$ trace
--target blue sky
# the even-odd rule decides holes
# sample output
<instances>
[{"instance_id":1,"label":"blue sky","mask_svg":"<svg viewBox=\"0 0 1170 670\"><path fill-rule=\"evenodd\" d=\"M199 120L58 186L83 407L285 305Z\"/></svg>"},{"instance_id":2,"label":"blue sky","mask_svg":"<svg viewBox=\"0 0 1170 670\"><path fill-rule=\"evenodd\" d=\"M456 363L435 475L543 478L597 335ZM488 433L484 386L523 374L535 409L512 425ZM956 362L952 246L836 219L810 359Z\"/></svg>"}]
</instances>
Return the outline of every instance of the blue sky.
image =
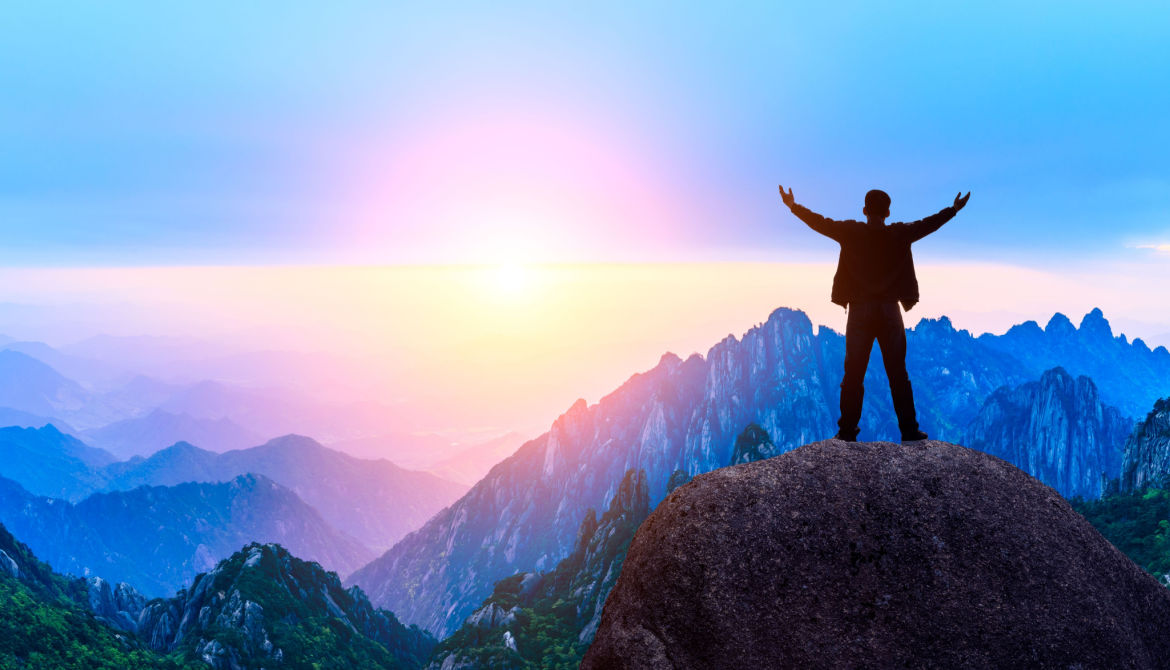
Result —
<instances>
[{"instance_id":1,"label":"blue sky","mask_svg":"<svg viewBox=\"0 0 1170 670\"><path fill-rule=\"evenodd\" d=\"M1170 244L1170 58L1165 57L1170 11L1162 3L896 3L884 8L864 3L683 7L675 3L610 3L555 9L547 3L118 3L5 3L0 19L0 261L8 266L221 264L495 262L448 241L472 230L520 246L533 230L508 224L510 213L525 210L549 239L526 247L524 262L574 260L821 260L832 251L779 207L776 182L793 186L800 201L832 217L858 216L863 191L878 186L894 195L893 218L918 218L946 205L959 189L974 191L969 209L928 243L933 259L1051 266L1100 260L1157 262L1170 256L1138 245ZM432 155L428 146L457 129L496 133L502 118L543 132L530 138L509 126L516 157L489 141ZM459 180L412 187L417 201L402 207L401 178L422 154L463 166ZM632 166L619 180L630 191L599 211L604 224L556 211L604 198L616 176L593 173L614 164ZM547 133L563 131L575 153L540 154ZM486 193L463 187L481 176L493 184Z\"/></svg>"}]
</instances>

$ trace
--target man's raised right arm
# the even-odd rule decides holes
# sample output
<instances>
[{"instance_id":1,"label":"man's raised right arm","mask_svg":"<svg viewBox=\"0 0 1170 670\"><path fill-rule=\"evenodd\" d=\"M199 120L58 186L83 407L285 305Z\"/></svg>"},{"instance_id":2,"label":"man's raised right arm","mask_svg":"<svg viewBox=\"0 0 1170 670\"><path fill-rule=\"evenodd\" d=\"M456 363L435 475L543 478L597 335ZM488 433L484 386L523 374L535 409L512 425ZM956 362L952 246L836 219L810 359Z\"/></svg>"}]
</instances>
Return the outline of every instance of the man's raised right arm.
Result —
<instances>
[{"instance_id":1,"label":"man's raised right arm","mask_svg":"<svg viewBox=\"0 0 1170 670\"><path fill-rule=\"evenodd\" d=\"M794 196L791 188L786 192L781 184L779 189L783 201L794 215L815 231L833 239L839 241L838 230L839 226L837 222L822 216L795 202Z\"/></svg>"}]
</instances>

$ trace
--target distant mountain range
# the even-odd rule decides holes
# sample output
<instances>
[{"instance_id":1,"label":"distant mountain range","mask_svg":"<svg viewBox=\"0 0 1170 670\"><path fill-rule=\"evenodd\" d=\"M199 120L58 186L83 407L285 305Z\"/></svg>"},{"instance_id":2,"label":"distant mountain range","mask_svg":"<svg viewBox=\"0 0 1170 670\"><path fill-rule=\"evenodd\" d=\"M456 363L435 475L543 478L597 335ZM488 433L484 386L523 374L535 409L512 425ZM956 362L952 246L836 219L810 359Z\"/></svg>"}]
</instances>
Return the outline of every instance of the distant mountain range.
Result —
<instances>
[{"instance_id":1,"label":"distant mountain range","mask_svg":"<svg viewBox=\"0 0 1170 670\"><path fill-rule=\"evenodd\" d=\"M425 472L406 470L384 460L361 460L324 447L308 437L289 435L252 448L234 450L219 454L181 442L144 458L117 461L110 453L90 446L49 426L40 429L0 428L0 448L6 456L0 462L0 476L13 480L32 493L76 502L93 493L127 490L143 486L170 486L186 482L225 482L249 473L265 476L294 492L335 528L376 551L383 551L466 491L468 487Z\"/></svg>"},{"instance_id":2,"label":"distant mountain range","mask_svg":"<svg viewBox=\"0 0 1170 670\"><path fill-rule=\"evenodd\" d=\"M33 495L11 480L0 478L0 521L57 570L79 576L97 575L114 582L126 581L150 596L168 596L249 542L279 542L343 575L371 559L371 552L357 541L333 528L291 491L260 475L245 475L224 483L189 483L166 487L141 487L128 491L94 494L77 503Z\"/></svg>"},{"instance_id":3,"label":"distant mountain range","mask_svg":"<svg viewBox=\"0 0 1170 670\"><path fill-rule=\"evenodd\" d=\"M84 412L89 405L89 393L78 384L62 375L48 365L39 360L19 351L5 349L0 351L0 406L39 416L62 416Z\"/></svg>"},{"instance_id":4,"label":"distant mountain range","mask_svg":"<svg viewBox=\"0 0 1170 670\"><path fill-rule=\"evenodd\" d=\"M513 453L526 439L518 433L510 432L499 437L484 442L461 448L453 454L428 466L426 470L446 479L470 486L482 479L492 467Z\"/></svg>"},{"instance_id":5,"label":"distant mountain range","mask_svg":"<svg viewBox=\"0 0 1170 670\"><path fill-rule=\"evenodd\" d=\"M143 419L156 410L209 422L227 420L249 434L246 440L232 431L222 445L208 441L200 446L220 451L259 442L263 437L292 433L311 434L332 442L415 428L410 408L365 400L341 400L334 398L339 366L360 367L357 362L342 357L274 351L229 353L207 343L177 338L99 336L61 349L40 342L0 341L0 419L7 412L16 412L12 425L37 426L52 422L67 432L94 431L95 443L111 438L107 446L120 455L145 454L177 440L165 423L153 434L149 429L159 418L111 429L112 435L97 431L119 422ZM203 440L203 431L179 436L189 441ZM223 438L224 425L209 431L208 436Z\"/></svg>"},{"instance_id":6,"label":"distant mountain range","mask_svg":"<svg viewBox=\"0 0 1170 670\"><path fill-rule=\"evenodd\" d=\"M388 461L359 459L327 448L307 437L291 435L272 440L260 446L217 454L183 442L162 450L145 459L136 459L111 465L102 472L105 477L104 490L124 490L144 485L172 485L187 481L225 481L248 472L263 475L291 489L332 525L378 551L383 551L465 492L466 486L442 479L430 473L406 470Z\"/></svg>"},{"instance_id":7,"label":"distant mountain range","mask_svg":"<svg viewBox=\"0 0 1170 670\"><path fill-rule=\"evenodd\" d=\"M1030 321L1013 327L1002 336L984 334L978 338L980 343L1012 356L1023 364L1031 377L1037 377L1041 371L1060 366L1074 376L1087 376L1095 382L1105 403L1118 407L1126 417L1143 417L1156 400L1170 393L1167 382L1170 377L1170 352L1162 345L1152 350L1139 338L1129 342L1124 335L1114 336L1110 326L1100 309L1094 309L1083 317L1078 328L1063 314L1056 313L1042 330L1036 322Z\"/></svg>"},{"instance_id":8,"label":"distant mountain range","mask_svg":"<svg viewBox=\"0 0 1170 670\"><path fill-rule=\"evenodd\" d=\"M756 423L770 435L777 453L834 434L844 337L825 327L815 333L807 317L799 311L780 309L739 339L729 336L703 356L694 355L685 360L667 353L654 369L636 375L593 407L579 400L545 434L530 441L496 467L459 500L348 579L371 595L373 601L443 636L449 634L489 595L492 582L519 572L549 570L572 551L577 530L588 509L606 509L625 471L644 469L652 507L665 495L668 482L677 471L692 475L729 464L737 437L747 424ZM994 391L1032 383L1058 364L1072 375L1090 375L1100 390L1100 403L1083 403L1085 409L1149 407L1170 378L1170 353L1113 336L1098 310L1086 316L1079 331L1058 314L1044 330L1023 325L1002 336L975 336L953 328L948 318L922 320L909 334L908 364L924 429L934 437L960 442ZM898 431L876 348L865 383L868 390L861 439L895 438ZM1132 409L1122 409L1120 416L1132 416Z\"/></svg>"},{"instance_id":9,"label":"distant mountain range","mask_svg":"<svg viewBox=\"0 0 1170 670\"><path fill-rule=\"evenodd\" d=\"M22 428L15 426L0 428L0 476L19 482L21 486L34 494L75 501L101 488L105 481L104 469L118 460L109 452L89 446L76 438L62 433L51 424L40 428Z\"/></svg>"},{"instance_id":10,"label":"distant mountain range","mask_svg":"<svg viewBox=\"0 0 1170 670\"><path fill-rule=\"evenodd\" d=\"M182 441L198 444L214 451L224 451L243 448L263 442L260 435L243 427L226 417L215 419L194 417L186 413L176 414L160 409L156 409L147 415L123 420L82 432L80 436L89 444L109 451L120 458L128 458L134 456L148 456L166 447Z\"/></svg>"}]
</instances>

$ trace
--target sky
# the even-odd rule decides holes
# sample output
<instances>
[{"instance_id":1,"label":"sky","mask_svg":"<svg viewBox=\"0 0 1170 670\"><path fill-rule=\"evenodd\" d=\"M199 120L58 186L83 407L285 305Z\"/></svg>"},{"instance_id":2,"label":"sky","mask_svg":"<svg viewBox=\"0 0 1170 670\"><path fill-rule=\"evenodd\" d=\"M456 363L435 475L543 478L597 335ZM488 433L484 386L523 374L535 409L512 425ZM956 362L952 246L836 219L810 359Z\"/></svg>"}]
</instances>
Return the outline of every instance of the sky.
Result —
<instances>
[{"instance_id":1,"label":"sky","mask_svg":"<svg viewBox=\"0 0 1170 670\"><path fill-rule=\"evenodd\" d=\"M859 217L864 191L879 187L893 195L892 219L914 220L949 205L958 190L973 194L960 216L916 247L924 300L912 318L947 313L977 333L1066 310L1075 320L1094 305L1133 335L1170 341L1170 159L1170 60L1164 56L1170 12L1163 3L759 3L371 3L339 2L66 3L6 2L0 12L0 271L0 301L46 307L33 317L0 319L7 334L61 341L100 331L183 332L337 351L388 358L386 395L422 388L452 404L512 384L530 399L513 423L547 422L578 395L593 400L668 349L703 351L726 333L740 334L782 303L805 309L820 323L839 328L844 318L826 300L836 246L806 229L780 205L776 184L793 187L798 201L833 218ZM504 411L483 402L469 423Z\"/></svg>"},{"instance_id":2,"label":"sky","mask_svg":"<svg viewBox=\"0 0 1170 670\"><path fill-rule=\"evenodd\" d=\"M558 3L132 3L10 3L0 18L0 259L11 265L127 265L490 263L816 260L825 249L778 206L776 184L791 185L800 201L835 218L858 217L863 192L877 186L893 194L893 218L913 220L948 205L957 190L974 192L969 209L931 248L937 258L1053 265L1090 257L1144 258L1170 242L1166 203L1170 190L1170 61L1164 53L1170 13L1161 3L842 3L829 9L802 3L685 6L675 3L604 3L555 7Z\"/></svg>"}]
</instances>

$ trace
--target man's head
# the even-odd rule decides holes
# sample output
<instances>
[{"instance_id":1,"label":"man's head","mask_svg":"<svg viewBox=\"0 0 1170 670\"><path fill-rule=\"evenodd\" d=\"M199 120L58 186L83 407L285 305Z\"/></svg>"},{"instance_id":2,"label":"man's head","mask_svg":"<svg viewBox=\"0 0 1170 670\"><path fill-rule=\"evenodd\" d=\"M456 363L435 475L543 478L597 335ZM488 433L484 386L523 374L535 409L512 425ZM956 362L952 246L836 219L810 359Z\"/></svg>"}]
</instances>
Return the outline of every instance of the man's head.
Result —
<instances>
[{"instance_id":1,"label":"man's head","mask_svg":"<svg viewBox=\"0 0 1170 670\"><path fill-rule=\"evenodd\" d=\"M890 196L882 190L875 189L867 192L863 212L869 221L875 221L879 223L883 223L890 213L889 209L891 202Z\"/></svg>"}]
</instances>

